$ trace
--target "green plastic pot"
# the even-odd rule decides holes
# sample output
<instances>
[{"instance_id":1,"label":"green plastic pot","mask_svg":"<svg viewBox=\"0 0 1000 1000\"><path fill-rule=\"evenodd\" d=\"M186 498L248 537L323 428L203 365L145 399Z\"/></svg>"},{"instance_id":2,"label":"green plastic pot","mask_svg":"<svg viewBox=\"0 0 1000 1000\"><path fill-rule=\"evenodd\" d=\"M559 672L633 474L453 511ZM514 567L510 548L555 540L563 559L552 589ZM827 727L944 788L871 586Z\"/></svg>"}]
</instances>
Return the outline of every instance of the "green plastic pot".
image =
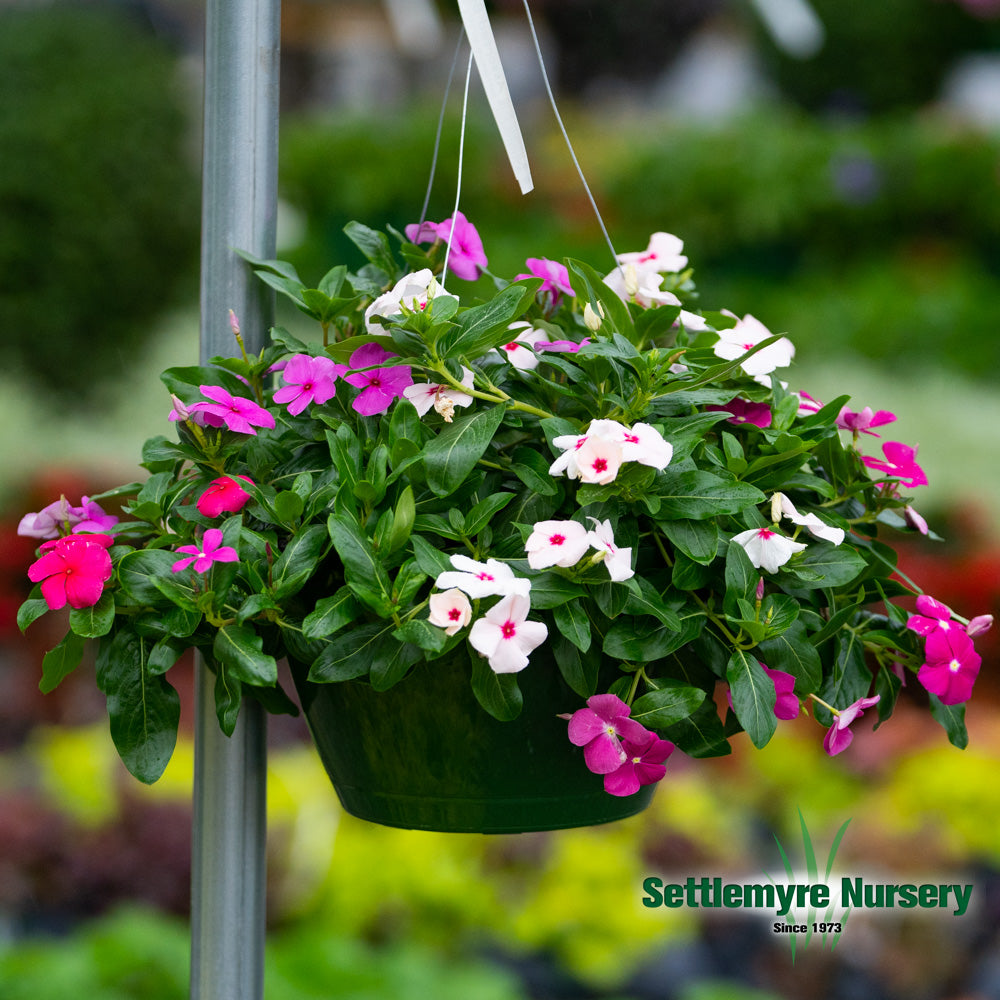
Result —
<instances>
[{"instance_id":1,"label":"green plastic pot","mask_svg":"<svg viewBox=\"0 0 1000 1000\"><path fill-rule=\"evenodd\" d=\"M567 687L554 663L536 657L518 677L525 704L518 719L500 723L479 706L470 688L467 658L421 663L389 691L376 692L365 680L314 685L306 679L307 669L293 663L293 676L316 747L344 809L358 818L394 827L451 832L512 833L595 825L622 819L642 811L652 799L653 785L629 797L614 797L604 791L602 777L587 770L581 749L569 743L566 720L557 716L581 708L582 700Z\"/></svg>"}]
</instances>

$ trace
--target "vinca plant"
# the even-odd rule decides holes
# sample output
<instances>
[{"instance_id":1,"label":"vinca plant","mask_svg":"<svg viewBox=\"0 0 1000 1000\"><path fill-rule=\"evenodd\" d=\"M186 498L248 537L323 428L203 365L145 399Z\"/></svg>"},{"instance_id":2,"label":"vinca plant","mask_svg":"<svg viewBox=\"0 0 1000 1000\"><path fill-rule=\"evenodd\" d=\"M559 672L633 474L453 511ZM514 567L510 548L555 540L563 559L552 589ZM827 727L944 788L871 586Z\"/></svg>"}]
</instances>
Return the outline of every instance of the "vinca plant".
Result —
<instances>
[{"instance_id":1,"label":"vinca plant","mask_svg":"<svg viewBox=\"0 0 1000 1000\"><path fill-rule=\"evenodd\" d=\"M607 276L581 261L532 258L512 281L493 276L477 230L457 211L453 218L384 234L353 223L345 230L369 261L355 273L340 264L310 288L287 263L245 258L257 275L315 322L311 336L276 328L259 356L247 352L232 313L233 356L165 371L164 418L175 430L146 442L141 459L149 478L73 504L65 497L24 518L19 531L40 540L28 577L38 585L20 611L20 626L69 605L68 634L44 659L41 685L49 691L81 661L87 641L96 641L97 682L107 697L112 735L126 766L142 781L156 781L171 756L180 711L168 672L183 653L196 649L214 675L218 723L230 734L246 697L274 712L294 712L295 703L279 684L278 662L287 656L316 684L363 683L378 692L419 680L422 665L457 657L483 711L502 721L519 716L523 671L559 670L567 700L553 707L586 766L611 795L626 796L664 777L671 751L698 757L726 754L738 733L763 748L781 722L808 713L830 755L844 751L863 712L879 724L889 719L904 683L958 747L966 744L964 709L981 664L972 640L992 619L963 618L897 574L893 537L928 529L911 496L927 480L911 446L879 437L896 416L838 398L820 402L792 384L793 343L751 316L702 310L681 240L656 232L644 251L621 254Z\"/></svg>"}]
</instances>

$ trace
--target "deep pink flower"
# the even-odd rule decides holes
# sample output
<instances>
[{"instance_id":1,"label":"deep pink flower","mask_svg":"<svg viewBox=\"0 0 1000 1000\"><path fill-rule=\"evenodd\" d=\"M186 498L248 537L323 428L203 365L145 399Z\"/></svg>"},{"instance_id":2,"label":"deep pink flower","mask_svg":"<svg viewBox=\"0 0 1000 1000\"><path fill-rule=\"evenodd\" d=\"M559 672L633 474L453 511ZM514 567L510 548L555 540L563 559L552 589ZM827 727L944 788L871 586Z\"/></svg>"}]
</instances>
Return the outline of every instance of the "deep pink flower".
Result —
<instances>
[{"instance_id":1,"label":"deep pink flower","mask_svg":"<svg viewBox=\"0 0 1000 1000\"><path fill-rule=\"evenodd\" d=\"M617 769L604 775L604 788L607 793L622 797L634 794L642 786L656 783L664 777L666 770L664 763L676 747L672 742L661 739L653 732L647 730L646 737L641 741L623 740L622 745L626 758Z\"/></svg>"},{"instance_id":2,"label":"deep pink flower","mask_svg":"<svg viewBox=\"0 0 1000 1000\"><path fill-rule=\"evenodd\" d=\"M568 736L572 744L584 747L584 759L589 771L600 774L611 774L627 761L627 755L622 745L622 740L627 740L636 745L644 745L650 732L639 723L629 718L631 708L613 694L600 694L588 698L587 707L577 710L569 720Z\"/></svg>"},{"instance_id":3,"label":"deep pink flower","mask_svg":"<svg viewBox=\"0 0 1000 1000\"><path fill-rule=\"evenodd\" d=\"M771 426L772 416L770 407L764 403L757 403L737 398L724 405L709 405L705 407L707 411L727 412L731 415L726 420L734 424L752 424L761 428L765 428Z\"/></svg>"},{"instance_id":4,"label":"deep pink flower","mask_svg":"<svg viewBox=\"0 0 1000 1000\"><path fill-rule=\"evenodd\" d=\"M373 342L356 349L349 359L349 366L352 370L344 377L348 383L363 390L352 403L352 407L360 414L369 416L385 412L396 398L402 397L404 390L413 383L410 366L373 367L383 361L398 356L387 352L378 344ZM356 369L369 369L362 372Z\"/></svg>"},{"instance_id":5,"label":"deep pink flower","mask_svg":"<svg viewBox=\"0 0 1000 1000\"><path fill-rule=\"evenodd\" d=\"M242 397L235 397L222 387L211 385L200 385L199 390L213 402L195 402L188 407L189 412L205 414L206 421L216 426L225 426L234 432L251 435L256 434L255 427L273 428L275 424L274 418L268 411L252 401Z\"/></svg>"},{"instance_id":6,"label":"deep pink flower","mask_svg":"<svg viewBox=\"0 0 1000 1000\"><path fill-rule=\"evenodd\" d=\"M526 263L529 272L516 275L515 280L520 280L524 278L540 277L544 280L537 293L540 297L549 299L550 308L554 308L559 302L563 294L570 295L574 294L571 286L567 266L545 258L527 258Z\"/></svg>"},{"instance_id":7,"label":"deep pink flower","mask_svg":"<svg viewBox=\"0 0 1000 1000\"><path fill-rule=\"evenodd\" d=\"M795 677L787 672L770 668L761 662L761 667L774 684L776 696L774 711L775 716L781 720L789 720L794 719L799 715L800 709L799 699L794 695Z\"/></svg>"},{"instance_id":8,"label":"deep pink flower","mask_svg":"<svg viewBox=\"0 0 1000 1000\"><path fill-rule=\"evenodd\" d=\"M215 562L239 562L238 552L233 548L221 544L223 536L220 528L210 528L205 531L200 549L197 545L179 546L176 552L188 556L175 562L171 567L173 572L177 573L182 571L192 564L195 571L202 574L208 571Z\"/></svg>"},{"instance_id":9,"label":"deep pink flower","mask_svg":"<svg viewBox=\"0 0 1000 1000\"><path fill-rule=\"evenodd\" d=\"M537 350L559 352L577 353L581 347L589 343L591 338L585 338L578 343L570 340L549 341L545 340L537 341L534 346Z\"/></svg>"},{"instance_id":10,"label":"deep pink flower","mask_svg":"<svg viewBox=\"0 0 1000 1000\"><path fill-rule=\"evenodd\" d=\"M948 631L939 628L928 635L925 644L925 661L918 671L918 681L931 693L936 695L944 705L962 704L970 698L973 685L981 667L981 658L974 648L972 641L964 631L956 627Z\"/></svg>"},{"instance_id":11,"label":"deep pink flower","mask_svg":"<svg viewBox=\"0 0 1000 1000\"><path fill-rule=\"evenodd\" d=\"M836 715L833 723L824 739L824 750L831 756L838 754L847 748L854 737L849 726L861 716L866 709L876 704L880 699L880 694L872 697L862 697Z\"/></svg>"},{"instance_id":12,"label":"deep pink flower","mask_svg":"<svg viewBox=\"0 0 1000 1000\"><path fill-rule=\"evenodd\" d=\"M67 604L76 609L94 606L101 597L104 583L112 576L112 562L107 550L113 543L113 536L105 534L78 534L44 542L40 549L44 554L28 568L28 577L33 582L40 582L42 594L50 609L59 610Z\"/></svg>"},{"instance_id":13,"label":"deep pink flower","mask_svg":"<svg viewBox=\"0 0 1000 1000\"><path fill-rule=\"evenodd\" d=\"M198 499L196 505L199 512L206 517L216 517L223 513L238 513L250 501L251 495L241 488L239 484L231 477L224 476L213 480ZM237 477L253 484L253 480L243 474Z\"/></svg>"},{"instance_id":14,"label":"deep pink flower","mask_svg":"<svg viewBox=\"0 0 1000 1000\"><path fill-rule=\"evenodd\" d=\"M405 227L405 234L410 241L418 244L440 240L447 243L451 237L451 246L448 256L448 268L456 276L464 280L476 280L480 269L485 269L488 265L488 259L484 251L482 241L475 227L467 219L461 211L456 211L454 215L440 223L425 222L421 224L412 224Z\"/></svg>"},{"instance_id":15,"label":"deep pink flower","mask_svg":"<svg viewBox=\"0 0 1000 1000\"><path fill-rule=\"evenodd\" d=\"M932 597L926 594L918 596L916 603L916 609L918 613L910 616L905 626L919 635L926 637L936 632L964 631L960 623L951 620L952 612L950 608Z\"/></svg>"},{"instance_id":16,"label":"deep pink flower","mask_svg":"<svg viewBox=\"0 0 1000 1000\"><path fill-rule=\"evenodd\" d=\"M334 396L336 391L335 380L348 372L347 366L335 363L325 355L316 357L306 354L296 354L288 360L282 371L282 377L285 385L274 392L273 400L277 403L287 403L288 414L299 415L310 403L323 404Z\"/></svg>"},{"instance_id":17,"label":"deep pink flower","mask_svg":"<svg viewBox=\"0 0 1000 1000\"><path fill-rule=\"evenodd\" d=\"M867 467L880 470L886 473L889 477L899 479L905 486L914 487L929 484L925 474L915 460L917 450L899 442L886 442L881 446L885 456L884 460L866 456L862 459Z\"/></svg>"},{"instance_id":18,"label":"deep pink flower","mask_svg":"<svg viewBox=\"0 0 1000 1000\"><path fill-rule=\"evenodd\" d=\"M875 412L869 407L865 407L859 412L850 411L846 405L841 410L836 420L836 424L839 428L851 431L855 434L864 433L880 438L870 428L884 425L893 422L897 419L894 413L881 410Z\"/></svg>"}]
</instances>

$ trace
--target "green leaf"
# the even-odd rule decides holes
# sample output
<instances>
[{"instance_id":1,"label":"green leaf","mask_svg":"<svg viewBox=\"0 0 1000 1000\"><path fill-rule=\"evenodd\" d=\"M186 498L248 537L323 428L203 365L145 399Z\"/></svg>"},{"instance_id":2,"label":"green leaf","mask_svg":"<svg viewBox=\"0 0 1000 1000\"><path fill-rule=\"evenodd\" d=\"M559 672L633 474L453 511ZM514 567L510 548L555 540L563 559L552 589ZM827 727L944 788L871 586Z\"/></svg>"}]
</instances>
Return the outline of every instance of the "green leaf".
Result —
<instances>
[{"instance_id":1,"label":"green leaf","mask_svg":"<svg viewBox=\"0 0 1000 1000\"><path fill-rule=\"evenodd\" d=\"M455 358L465 357L476 358L509 339L507 325L522 314L531 302L538 281L514 282L484 304L467 309L456 316L454 321L455 325L438 339L437 350L441 356Z\"/></svg>"},{"instance_id":2,"label":"green leaf","mask_svg":"<svg viewBox=\"0 0 1000 1000\"><path fill-rule=\"evenodd\" d=\"M386 601L387 605L391 605L391 587L387 572L382 562L377 556L368 538L363 535L353 519L339 514L329 516L327 528L334 546L344 566L348 581L363 586L369 590L374 590Z\"/></svg>"},{"instance_id":3,"label":"green leaf","mask_svg":"<svg viewBox=\"0 0 1000 1000\"><path fill-rule=\"evenodd\" d=\"M530 491L545 496L555 496L559 491L560 487L558 482L548 471L550 464L540 453L526 446L522 446L514 449L512 456L513 463L510 470Z\"/></svg>"},{"instance_id":4,"label":"green leaf","mask_svg":"<svg viewBox=\"0 0 1000 1000\"><path fill-rule=\"evenodd\" d=\"M688 717L705 701L707 694L703 689L687 685L676 678L656 679L657 688L642 695L632 705L631 718L637 721L648 728L660 731Z\"/></svg>"},{"instance_id":5,"label":"green leaf","mask_svg":"<svg viewBox=\"0 0 1000 1000\"><path fill-rule=\"evenodd\" d=\"M819 654L809 638L804 624L797 619L787 630L780 635L766 639L757 647L760 658L771 668L788 673L796 678L796 692L801 696L817 691L822 679L822 664Z\"/></svg>"},{"instance_id":6,"label":"green leaf","mask_svg":"<svg viewBox=\"0 0 1000 1000\"><path fill-rule=\"evenodd\" d=\"M38 688L44 693L48 693L55 689L65 677L72 673L81 662L85 646L85 638L71 631L51 650L44 655L42 663L42 677Z\"/></svg>"},{"instance_id":7,"label":"green leaf","mask_svg":"<svg viewBox=\"0 0 1000 1000\"><path fill-rule=\"evenodd\" d=\"M776 718L774 711L776 697L774 685L755 658L743 650L733 650L727 669L727 680L729 684L735 715L755 746L760 749L768 743L776 728Z\"/></svg>"},{"instance_id":8,"label":"green leaf","mask_svg":"<svg viewBox=\"0 0 1000 1000\"><path fill-rule=\"evenodd\" d=\"M385 656L383 649L386 645L398 646L398 641L392 638L393 623L385 624L367 624L337 636L327 644L310 668L309 680L320 683L344 681L366 676L377 661Z\"/></svg>"},{"instance_id":9,"label":"green leaf","mask_svg":"<svg viewBox=\"0 0 1000 1000\"><path fill-rule=\"evenodd\" d=\"M719 544L719 533L717 523L712 520L696 520L683 519L677 520L658 521L657 526L666 536L675 547L696 563L706 565L712 562L716 556Z\"/></svg>"},{"instance_id":10,"label":"green leaf","mask_svg":"<svg viewBox=\"0 0 1000 1000\"><path fill-rule=\"evenodd\" d=\"M714 702L710 699L706 699L701 706L685 719L669 727L662 735L676 744L679 749L689 756L699 758L727 755L731 753L731 747L726 736L724 727L718 716Z\"/></svg>"},{"instance_id":11,"label":"green leaf","mask_svg":"<svg viewBox=\"0 0 1000 1000\"><path fill-rule=\"evenodd\" d=\"M90 607L70 610L69 621L71 630L78 635L85 638L97 638L107 634L111 630L115 616L115 607L113 594L105 591L94 606Z\"/></svg>"},{"instance_id":12,"label":"green leaf","mask_svg":"<svg viewBox=\"0 0 1000 1000\"><path fill-rule=\"evenodd\" d=\"M216 666L214 690L214 695L216 714L220 727L224 734L230 737L233 735L242 703L243 689L241 682L233 677L225 664L220 663Z\"/></svg>"},{"instance_id":13,"label":"green leaf","mask_svg":"<svg viewBox=\"0 0 1000 1000\"><path fill-rule=\"evenodd\" d=\"M866 663L863 637L851 630L843 630L834 639L836 654L832 672L828 675L819 693L823 701L837 709L842 709L868 694L873 677ZM814 715L823 725L831 725L833 720L830 712L818 705L814 707Z\"/></svg>"},{"instance_id":14,"label":"green leaf","mask_svg":"<svg viewBox=\"0 0 1000 1000\"><path fill-rule=\"evenodd\" d=\"M552 654L567 685L582 698L588 698L597 692L600 670L602 662L598 648L592 645L588 655L582 655L579 649L564 636L558 635L552 641Z\"/></svg>"},{"instance_id":15,"label":"green leaf","mask_svg":"<svg viewBox=\"0 0 1000 1000\"><path fill-rule=\"evenodd\" d=\"M273 504L274 510L280 520L286 524L293 524L302 515L305 505L303 498L293 491L282 491L277 494Z\"/></svg>"},{"instance_id":16,"label":"green leaf","mask_svg":"<svg viewBox=\"0 0 1000 1000\"><path fill-rule=\"evenodd\" d=\"M314 610L307 615L303 621L303 633L308 638L321 639L333 634L357 618L359 610L357 603L348 588L342 587L333 596L321 599L316 604Z\"/></svg>"},{"instance_id":17,"label":"green leaf","mask_svg":"<svg viewBox=\"0 0 1000 1000\"><path fill-rule=\"evenodd\" d=\"M568 259L567 264L571 284L578 297L595 307L599 304L614 330L624 335L631 340L634 335L634 327L627 307L620 297L608 286L594 268L580 260Z\"/></svg>"},{"instance_id":18,"label":"green leaf","mask_svg":"<svg viewBox=\"0 0 1000 1000\"><path fill-rule=\"evenodd\" d=\"M263 653L263 638L249 625L241 625L233 623L220 627L213 643L213 654L217 660L227 668L231 677L242 682L258 685L274 685L277 681L277 665L273 656Z\"/></svg>"},{"instance_id":19,"label":"green leaf","mask_svg":"<svg viewBox=\"0 0 1000 1000\"><path fill-rule=\"evenodd\" d=\"M420 535L411 535L410 542L418 566L427 576L435 578L442 573L454 570L448 556L442 552Z\"/></svg>"},{"instance_id":20,"label":"green leaf","mask_svg":"<svg viewBox=\"0 0 1000 1000\"><path fill-rule=\"evenodd\" d=\"M151 675L165 674L190 647L182 638L168 636L158 640L150 649L147 664L147 669Z\"/></svg>"},{"instance_id":21,"label":"green leaf","mask_svg":"<svg viewBox=\"0 0 1000 1000\"><path fill-rule=\"evenodd\" d=\"M412 486L407 485L400 495L393 513L392 527L385 550L386 554L391 554L404 546L409 538L414 526L416 508Z\"/></svg>"},{"instance_id":22,"label":"green leaf","mask_svg":"<svg viewBox=\"0 0 1000 1000\"><path fill-rule=\"evenodd\" d=\"M424 461L429 486L439 497L453 494L467 478L488 447L504 416L505 406L499 405L485 409L481 409L450 424L424 447Z\"/></svg>"},{"instance_id":23,"label":"green leaf","mask_svg":"<svg viewBox=\"0 0 1000 1000\"><path fill-rule=\"evenodd\" d=\"M758 584L761 578L759 570L754 566L742 545L731 543L728 547L726 558L725 575L726 592L724 605L727 613L735 614L735 602L740 599L751 603L755 602Z\"/></svg>"},{"instance_id":24,"label":"green leaf","mask_svg":"<svg viewBox=\"0 0 1000 1000\"><path fill-rule=\"evenodd\" d=\"M965 703L947 706L941 703L940 699L934 694L929 694L932 717L945 729L950 743L960 749L965 749L968 745L968 734L965 722Z\"/></svg>"},{"instance_id":25,"label":"green leaf","mask_svg":"<svg viewBox=\"0 0 1000 1000\"><path fill-rule=\"evenodd\" d=\"M328 531L323 525L311 525L293 536L274 564L272 572L272 584L275 598L281 600L297 593L311 577L324 554L327 545Z\"/></svg>"},{"instance_id":26,"label":"green leaf","mask_svg":"<svg viewBox=\"0 0 1000 1000\"><path fill-rule=\"evenodd\" d=\"M21 632L25 632L30 625L40 617L50 610L47 601L43 598L38 597L25 600L17 612L17 624Z\"/></svg>"},{"instance_id":27,"label":"green leaf","mask_svg":"<svg viewBox=\"0 0 1000 1000\"><path fill-rule=\"evenodd\" d=\"M510 721L520 714L523 702L516 675L511 673L497 674L488 666L488 661L475 655L472 659L471 682L472 689L481 706L492 716L500 721Z\"/></svg>"},{"instance_id":28,"label":"green leaf","mask_svg":"<svg viewBox=\"0 0 1000 1000\"><path fill-rule=\"evenodd\" d=\"M385 691L403 679L410 667L422 659L422 651L417 645L393 639L391 643L384 644L379 651L383 654L373 662L370 673L371 687L376 691Z\"/></svg>"},{"instance_id":29,"label":"green leaf","mask_svg":"<svg viewBox=\"0 0 1000 1000\"><path fill-rule=\"evenodd\" d=\"M581 651L585 653L589 650L592 641L590 622L590 617L580 602L574 601L556 606L553 610L553 616L559 632Z\"/></svg>"},{"instance_id":30,"label":"green leaf","mask_svg":"<svg viewBox=\"0 0 1000 1000\"><path fill-rule=\"evenodd\" d=\"M675 651L692 639L693 635L667 627L661 623L628 617L615 622L606 634L603 645L603 650L606 655L616 659L643 663L660 659Z\"/></svg>"},{"instance_id":31,"label":"green leaf","mask_svg":"<svg viewBox=\"0 0 1000 1000\"><path fill-rule=\"evenodd\" d=\"M629 594L623 610L630 615L649 615L655 617L665 626L676 631L681 630L681 619L674 610L668 607L655 587L644 577L633 577L627 583Z\"/></svg>"},{"instance_id":32,"label":"green leaf","mask_svg":"<svg viewBox=\"0 0 1000 1000\"><path fill-rule=\"evenodd\" d=\"M426 618L412 618L393 632L393 637L400 642L411 643L421 649L433 654L440 653L447 644L449 637L446 633L445 629L431 624Z\"/></svg>"},{"instance_id":33,"label":"green leaf","mask_svg":"<svg viewBox=\"0 0 1000 1000\"><path fill-rule=\"evenodd\" d=\"M180 716L180 704L178 694L161 675L150 673L147 662L151 643L128 629L122 629L110 641L102 641L97 660L97 684L106 696L112 739L124 764L137 779L145 783L153 783L159 778L173 754Z\"/></svg>"},{"instance_id":34,"label":"green leaf","mask_svg":"<svg viewBox=\"0 0 1000 1000\"><path fill-rule=\"evenodd\" d=\"M369 261L385 273L388 278L393 278L397 270L397 264L392 254L388 240L385 234L372 229L356 221L351 221L342 229L348 238L357 246Z\"/></svg>"},{"instance_id":35,"label":"green leaf","mask_svg":"<svg viewBox=\"0 0 1000 1000\"><path fill-rule=\"evenodd\" d=\"M137 602L145 604L163 604L164 596L156 580L162 578L169 579L172 575L172 566L178 559L177 554L161 549L147 549L129 552L118 563L118 578L124 590Z\"/></svg>"},{"instance_id":36,"label":"green leaf","mask_svg":"<svg viewBox=\"0 0 1000 1000\"><path fill-rule=\"evenodd\" d=\"M531 583L530 598L532 608L543 609L551 609L584 596L587 592L582 586L553 572L546 572L532 579Z\"/></svg>"},{"instance_id":37,"label":"green leaf","mask_svg":"<svg viewBox=\"0 0 1000 1000\"><path fill-rule=\"evenodd\" d=\"M497 493L489 496L475 504L465 517L465 532L469 537L473 537L489 524L493 517L510 502L514 499L515 493Z\"/></svg>"},{"instance_id":38,"label":"green leaf","mask_svg":"<svg viewBox=\"0 0 1000 1000\"><path fill-rule=\"evenodd\" d=\"M848 545L835 546L828 542L819 542L811 545L786 567L799 579L803 587L812 589L819 588L841 587L850 584L867 568L867 561L856 551Z\"/></svg>"},{"instance_id":39,"label":"green leaf","mask_svg":"<svg viewBox=\"0 0 1000 1000\"><path fill-rule=\"evenodd\" d=\"M725 514L737 513L744 508L762 503L766 500L765 495L755 487L732 479L724 479L712 473L699 470L672 471L669 467L657 476L654 491L661 503L658 521L686 519L702 520Z\"/></svg>"}]
</instances>

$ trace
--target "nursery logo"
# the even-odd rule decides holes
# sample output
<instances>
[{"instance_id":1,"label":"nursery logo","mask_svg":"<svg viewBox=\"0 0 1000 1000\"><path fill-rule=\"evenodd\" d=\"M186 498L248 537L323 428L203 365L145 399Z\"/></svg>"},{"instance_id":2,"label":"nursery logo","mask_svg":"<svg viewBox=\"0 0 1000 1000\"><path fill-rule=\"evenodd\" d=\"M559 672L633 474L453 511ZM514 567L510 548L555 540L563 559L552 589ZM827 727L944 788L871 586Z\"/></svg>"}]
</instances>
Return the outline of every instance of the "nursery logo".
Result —
<instances>
[{"instance_id":1,"label":"nursery logo","mask_svg":"<svg viewBox=\"0 0 1000 1000\"><path fill-rule=\"evenodd\" d=\"M878 882L859 876L833 876L834 861L851 820L845 821L835 835L822 870L810 835L800 810L804 868L795 868L779 838L775 837L785 871L778 879L765 872L767 883L731 883L718 876L688 876L685 881L665 883L663 879L651 876L644 879L642 905L648 908L704 908L753 911L773 918L771 931L788 939L794 964L797 948L804 948L817 939L832 950L838 942L852 911L932 910L961 917L970 909L973 884L934 882Z\"/></svg>"}]
</instances>

